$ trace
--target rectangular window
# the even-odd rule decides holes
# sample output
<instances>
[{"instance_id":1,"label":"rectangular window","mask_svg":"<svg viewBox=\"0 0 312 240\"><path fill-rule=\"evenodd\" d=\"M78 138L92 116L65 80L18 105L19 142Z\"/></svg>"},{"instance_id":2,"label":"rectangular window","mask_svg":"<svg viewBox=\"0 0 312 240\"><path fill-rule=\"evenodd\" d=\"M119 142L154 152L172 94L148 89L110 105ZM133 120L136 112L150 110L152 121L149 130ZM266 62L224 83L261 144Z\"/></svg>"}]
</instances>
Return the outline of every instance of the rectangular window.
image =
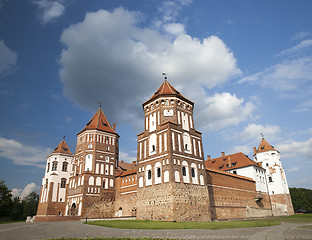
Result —
<instances>
[{"instance_id":1,"label":"rectangular window","mask_svg":"<svg viewBox=\"0 0 312 240\"><path fill-rule=\"evenodd\" d=\"M185 176L186 176L186 167L183 166L182 169L182 175Z\"/></svg>"},{"instance_id":2,"label":"rectangular window","mask_svg":"<svg viewBox=\"0 0 312 240\"><path fill-rule=\"evenodd\" d=\"M152 177L152 171L150 170L148 170L148 179L149 181Z\"/></svg>"},{"instance_id":3,"label":"rectangular window","mask_svg":"<svg viewBox=\"0 0 312 240\"><path fill-rule=\"evenodd\" d=\"M195 176L195 169L193 168L191 168L191 175L193 179Z\"/></svg>"},{"instance_id":4,"label":"rectangular window","mask_svg":"<svg viewBox=\"0 0 312 240\"><path fill-rule=\"evenodd\" d=\"M269 182L273 182L272 177L269 177Z\"/></svg>"}]
</instances>

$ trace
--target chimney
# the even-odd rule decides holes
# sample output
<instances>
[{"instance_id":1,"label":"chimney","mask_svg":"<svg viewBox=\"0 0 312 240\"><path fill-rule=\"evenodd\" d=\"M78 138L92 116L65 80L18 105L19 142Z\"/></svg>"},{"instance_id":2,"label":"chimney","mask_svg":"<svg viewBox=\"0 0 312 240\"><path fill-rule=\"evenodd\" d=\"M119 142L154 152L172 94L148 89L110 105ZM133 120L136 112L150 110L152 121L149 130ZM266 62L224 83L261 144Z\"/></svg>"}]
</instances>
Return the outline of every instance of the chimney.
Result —
<instances>
[{"instance_id":1,"label":"chimney","mask_svg":"<svg viewBox=\"0 0 312 240\"><path fill-rule=\"evenodd\" d=\"M115 132L116 128L116 123L113 123L113 129Z\"/></svg>"},{"instance_id":2,"label":"chimney","mask_svg":"<svg viewBox=\"0 0 312 240\"><path fill-rule=\"evenodd\" d=\"M132 164L136 165L136 161L133 161Z\"/></svg>"},{"instance_id":3,"label":"chimney","mask_svg":"<svg viewBox=\"0 0 312 240\"><path fill-rule=\"evenodd\" d=\"M225 157L225 152L221 152L221 157L225 158L223 157Z\"/></svg>"},{"instance_id":4,"label":"chimney","mask_svg":"<svg viewBox=\"0 0 312 240\"><path fill-rule=\"evenodd\" d=\"M256 147L253 147L254 151L254 155L256 152Z\"/></svg>"},{"instance_id":5,"label":"chimney","mask_svg":"<svg viewBox=\"0 0 312 240\"><path fill-rule=\"evenodd\" d=\"M211 160L211 156L209 155L207 155L207 161L210 161Z\"/></svg>"}]
</instances>

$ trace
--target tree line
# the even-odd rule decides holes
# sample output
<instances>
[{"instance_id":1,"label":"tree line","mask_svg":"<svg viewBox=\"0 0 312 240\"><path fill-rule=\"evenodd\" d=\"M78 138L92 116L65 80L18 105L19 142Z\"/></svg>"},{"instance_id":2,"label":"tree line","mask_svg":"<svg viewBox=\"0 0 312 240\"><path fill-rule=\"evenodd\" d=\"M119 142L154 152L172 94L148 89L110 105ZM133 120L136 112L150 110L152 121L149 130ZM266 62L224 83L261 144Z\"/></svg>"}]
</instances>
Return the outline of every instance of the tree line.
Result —
<instances>
[{"instance_id":1,"label":"tree line","mask_svg":"<svg viewBox=\"0 0 312 240\"><path fill-rule=\"evenodd\" d=\"M36 215L39 197L39 195L35 192L31 192L28 196L23 199L19 197L12 197L11 190L8 189L4 181L0 181L0 221L7 221L14 220L12 221L21 220L26 220L27 215L28 216L32 216Z\"/></svg>"},{"instance_id":2,"label":"tree line","mask_svg":"<svg viewBox=\"0 0 312 240\"><path fill-rule=\"evenodd\" d=\"M305 211L308 213L312 213L312 191L311 189L301 188L289 188L293 205L294 210L296 211L300 210L300 209Z\"/></svg>"}]
</instances>

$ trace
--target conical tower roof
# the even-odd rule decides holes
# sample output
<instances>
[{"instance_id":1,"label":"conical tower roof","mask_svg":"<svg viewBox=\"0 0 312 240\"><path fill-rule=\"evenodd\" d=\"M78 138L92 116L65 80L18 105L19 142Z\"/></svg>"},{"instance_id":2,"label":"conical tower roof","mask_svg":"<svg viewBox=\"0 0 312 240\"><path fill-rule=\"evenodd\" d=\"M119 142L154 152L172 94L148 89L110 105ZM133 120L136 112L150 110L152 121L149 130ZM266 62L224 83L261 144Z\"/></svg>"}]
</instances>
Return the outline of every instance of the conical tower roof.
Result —
<instances>
[{"instance_id":1,"label":"conical tower roof","mask_svg":"<svg viewBox=\"0 0 312 240\"><path fill-rule=\"evenodd\" d=\"M69 149L67 144L66 143L64 139L63 139L55 149L52 153L60 153L73 155L73 153L71 153Z\"/></svg>"},{"instance_id":2,"label":"conical tower roof","mask_svg":"<svg viewBox=\"0 0 312 240\"><path fill-rule=\"evenodd\" d=\"M193 105L193 102L186 98L178 91L166 80L165 80L153 95L150 99L143 103L143 105L151 101L160 96L174 96L186 101L191 104Z\"/></svg>"},{"instance_id":3,"label":"conical tower roof","mask_svg":"<svg viewBox=\"0 0 312 240\"><path fill-rule=\"evenodd\" d=\"M113 128L111 126L101 108L100 107L91 119L86 125L83 130L81 130L78 134L86 130L98 130L106 132L111 133L117 134Z\"/></svg>"},{"instance_id":4,"label":"conical tower roof","mask_svg":"<svg viewBox=\"0 0 312 240\"><path fill-rule=\"evenodd\" d=\"M272 151L276 151L278 150L274 149L274 147L267 142L263 137L260 143L258 148L256 149L255 150L254 154L263 152Z\"/></svg>"}]
</instances>

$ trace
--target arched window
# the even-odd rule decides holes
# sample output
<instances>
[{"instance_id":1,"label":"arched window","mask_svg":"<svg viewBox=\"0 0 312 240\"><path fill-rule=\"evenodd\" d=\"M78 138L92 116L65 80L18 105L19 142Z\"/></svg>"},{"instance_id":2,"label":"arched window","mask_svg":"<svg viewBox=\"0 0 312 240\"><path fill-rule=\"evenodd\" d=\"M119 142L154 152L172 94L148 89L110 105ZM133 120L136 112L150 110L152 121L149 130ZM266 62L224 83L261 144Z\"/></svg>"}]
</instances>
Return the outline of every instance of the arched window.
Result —
<instances>
[{"instance_id":1,"label":"arched window","mask_svg":"<svg viewBox=\"0 0 312 240\"><path fill-rule=\"evenodd\" d=\"M47 166L47 172L49 172L50 167L50 163L48 163Z\"/></svg>"},{"instance_id":2,"label":"arched window","mask_svg":"<svg viewBox=\"0 0 312 240\"><path fill-rule=\"evenodd\" d=\"M149 163L149 165L147 165L145 170L146 170L145 172L146 186L148 186L152 185L152 167Z\"/></svg>"},{"instance_id":3,"label":"arched window","mask_svg":"<svg viewBox=\"0 0 312 240\"><path fill-rule=\"evenodd\" d=\"M68 164L67 162L63 162L62 169L62 171L67 172L67 168Z\"/></svg>"},{"instance_id":4,"label":"arched window","mask_svg":"<svg viewBox=\"0 0 312 240\"><path fill-rule=\"evenodd\" d=\"M191 168L191 174L192 178L195 178L195 169L193 168Z\"/></svg>"},{"instance_id":5,"label":"arched window","mask_svg":"<svg viewBox=\"0 0 312 240\"><path fill-rule=\"evenodd\" d=\"M52 171L57 171L57 167L58 163L57 162L53 162L52 167Z\"/></svg>"},{"instance_id":6,"label":"arched window","mask_svg":"<svg viewBox=\"0 0 312 240\"><path fill-rule=\"evenodd\" d=\"M98 177L96 179L96 184L97 186L101 186L101 179L102 178Z\"/></svg>"},{"instance_id":7,"label":"arched window","mask_svg":"<svg viewBox=\"0 0 312 240\"><path fill-rule=\"evenodd\" d=\"M180 182L180 175L179 171L175 171L175 182Z\"/></svg>"},{"instance_id":8,"label":"arched window","mask_svg":"<svg viewBox=\"0 0 312 240\"><path fill-rule=\"evenodd\" d=\"M197 174L198 176L197 169L197 165L194 163L192 163L191 166L191 173L192 183L194 184L198 184L198 178Z\"/></svg>"},{"instance_id":9,"label":"arched window","mask_svg":"<svg viewBox=\"0 0 312 240\"><path fill-rule=\"evenodd\" d=\"M183 133L183 139L184 147L184 151L190 153L191 147L191 142L190 135L187 133Z\"/></svg>"},{"instance_id":10,"label":"arched window","mask_svg":"<svg viewBox=\"0 0 312 240\"><path fill-rule=\"evenodd\" d=\"M48 179L46 179L45 188L48 188Z\"/></svg>"},{"instance_id":11,"label":"arched window","mask_svg":"<svg viewBox=\"0 0 312 240\"><path fill-rule=\"evenodd\" d=\"M143 186L143 177L140 177L139 180L139 188L142 188Z\"/></svg>"},{"instance_id":12,"label":"arched window","mask_svg":"<svg viewBox=\"0 0 312 240\"><path fill-rule=\"evenodd\" d=\"M93 156L92 154L88 154L86 155L85 166L85 171L92 171L93 160Z\"/></svg>"},{"instance_id":13,"label":"arched window","mask_svg":"<svg viewBox=\"0 0 312 240\"><path fill-rule=\"evenodd\" d=\"M169 105L169 100L166 100L166 104L164 105Z\"/></svg>"},{"instance_id":14,"label":"arched window","mask_svg":"<svg viewBox=\"0 0 312 240\"><path fill-rule=\"evenodd\" d=\"M152 155L156 153L156 143L157 137L155 133L151 134L151 135L149 139L149 155Z\"/></svg>"},{"instance_id":15,"label":"arched window","mask_svg":"<svg viewBox=\"0 0 312 240\"><path fill-rule=\"evenodd\" d=\"M162 182L161 175L161 166L162 168L161 162L156 162L155 167L155 184L158 184Z\"/></svg>"},{"instance_id":16,"label":"arched window","mask_svg":"<svg viewBox=\"0 0 312 240\"><path fill-rule=\"evenodd\" d=\"M169 172L167 169L164 173L164 182L166 182L164 183L169 182Z\"/></svg>"},{"instance_id":17,"label":"arched window","mask_svg":"<svg viewBox=\"0 0 312 240\"><path fill-rule=\"evenodd\" d=\"M89 178L89 185L94 185L94 178L95 177L91 176Z\"/></svg>"},{"instance_id":18,"label":"arched window","mask_svg":"<svg viewBox=\"0 0 312 240\"><path fill-rule=\"evenodd\" d=\"M188 164L186 161L183 161L182 164L182 172L183 182L186 183L190 183L189 175L189 171Z\"/></svg>"},{"instance_id":19,"label":"arched window","mask_svg":"<svg viewBox=\"0 0 312 240\"><path fill-rule=\"evenodd\" d=\"M157 168L157 177L160 178L161 176L161 168Z\"/></svg>"},{"instance_id":20,"label":"arched window","mask_svg":"<svg viewBox=\"0 0 312 240\"><path fill-rule=\"evenodd\" d=\"M62 178L61 180L61 184L60 188L65 188L66 184L66 178Z\"/></svg>"}]
</instances>

